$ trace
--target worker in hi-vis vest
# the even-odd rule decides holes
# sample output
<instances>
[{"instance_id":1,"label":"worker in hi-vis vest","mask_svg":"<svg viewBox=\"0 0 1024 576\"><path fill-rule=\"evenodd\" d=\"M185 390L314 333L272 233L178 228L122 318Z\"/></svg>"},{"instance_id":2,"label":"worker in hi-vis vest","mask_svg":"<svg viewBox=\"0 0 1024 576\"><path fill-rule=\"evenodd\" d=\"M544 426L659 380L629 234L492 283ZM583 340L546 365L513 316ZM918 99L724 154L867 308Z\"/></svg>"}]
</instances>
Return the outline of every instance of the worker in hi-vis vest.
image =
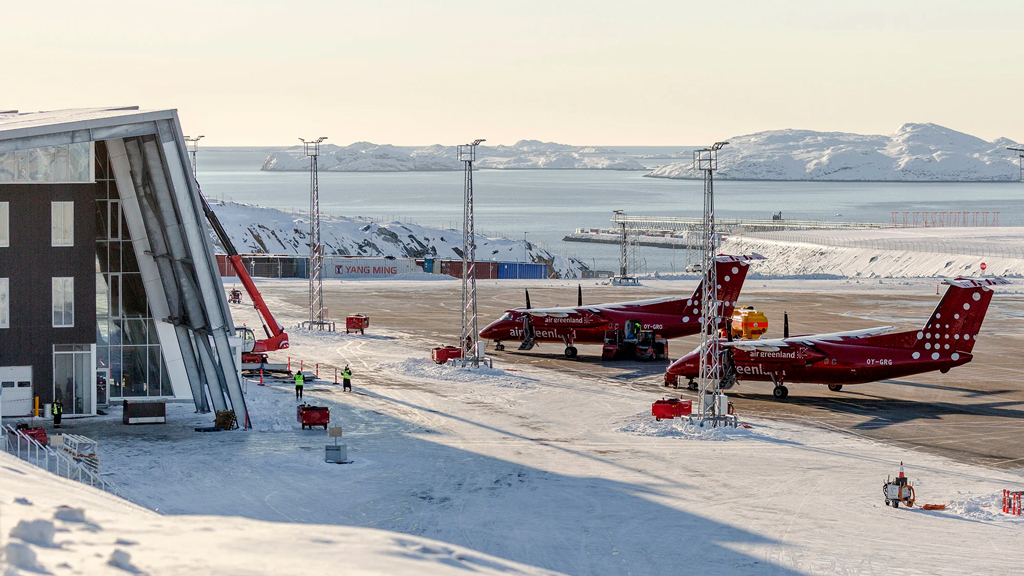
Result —
<instances>
[{"instance_id":1,"label":"worker in hi-vis vest","mask_svg":"<svg viewBox=\"0 0 1024 576\"><path fill-rule=\"evenodd\" d=\"M300 370L295 376L295 383L296 399L302 399L302 394L304 382L304 377Z\"/></svg>"},{"instance_id":2,"label":"worker in hi-vis vest","mask_svg":"<svg viewBox=\"0 0 1024 576\"><path fill-rule=\"evenodd\" d=\"M352 373L349 365L346 365L342 373L343 377L343 392L346 391L351 392L351 379Z\"/></svg>"},{"instance_id":3,"label":"worker in hi-vis vest","mask_svg":"<svg viewBox=\"0 0 1024 576\"><path fill-rule=\"evenodd\" d=\"M61 421L63 410L63 405L59 399L55 399L51 406L51 413L53 418L54 428L61 428Z\"/></svg>"}]
</instances>

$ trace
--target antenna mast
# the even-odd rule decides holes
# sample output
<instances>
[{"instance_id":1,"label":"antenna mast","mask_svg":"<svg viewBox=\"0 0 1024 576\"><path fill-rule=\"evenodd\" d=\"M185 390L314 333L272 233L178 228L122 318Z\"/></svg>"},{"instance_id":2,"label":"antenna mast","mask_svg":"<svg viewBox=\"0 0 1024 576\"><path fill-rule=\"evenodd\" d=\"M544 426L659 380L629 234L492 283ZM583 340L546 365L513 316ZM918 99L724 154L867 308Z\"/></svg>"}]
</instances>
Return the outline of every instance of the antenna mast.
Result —
<instances>
[{"instance_id":1,"label":"antenna mast","mask_svg":"<svg viewBox=\"0 0 1024 576\"><path fill-rule=\"evenodd\" d=\"M704 172L704 208L701 243L703 280L701 284L701 291L699 303L701 331L699 379L698 384L698 412L701 424L709 420L714 427L728 416L722 408L728 403L721 389L723 370L718 328L721 322L722 308L717 299L718 282L716 261L718 242L715 226L713 180L713 172L717 170L717 153L729 142L717 142L712 147L693 151L693 169Z\"/></svg>"},{"instance_id":2,"label":"antenna mast","mask_svg":"<svg viewBox=\"0 0 1024 576\"><path fill-rule=\"evenodd\" d=\"M309 244L310 248L309 269L309 314L308 329L327 330L333 329L330 322L325 321L323 302L322 274L323 262L323 246L321 242L320 215L318 184L318 165L319 145L328 137L320 137L315 140L298 139L303 142L305 155L310 158L311 194L310 199L310 233Z\"/></svg>"},{"instance_id":3,"label":"antenna mast","mask_svg":"<svg viewBox=\"0 0 1024 576\"><path fill-rule=\"evenodd\" d=\"M465 170L462 279L462 332L461 336L462 356L462 366L479 367L480 355L478 343L478 320L475 254L474 204L473 189L473 164L475 160L476 148L485 139L477 139L471 143L458 146L458 159L465 163Z\"/></svg>"}]
</instances>

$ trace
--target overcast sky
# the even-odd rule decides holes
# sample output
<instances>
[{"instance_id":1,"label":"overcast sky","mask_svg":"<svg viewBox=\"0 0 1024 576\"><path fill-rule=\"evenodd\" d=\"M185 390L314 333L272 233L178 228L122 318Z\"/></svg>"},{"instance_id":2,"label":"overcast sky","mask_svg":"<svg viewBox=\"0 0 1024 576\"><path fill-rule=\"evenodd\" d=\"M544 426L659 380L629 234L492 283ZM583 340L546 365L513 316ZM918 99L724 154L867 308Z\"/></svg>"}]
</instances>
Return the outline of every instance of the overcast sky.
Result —
<instances>
[{"instance_id":1,"label":"overcast sky","mask_svg":"<svg viewBox=\"0 0 1024 576\"><path fill-rule=\"evenodd\" d=\"M5 2L0 19L0 109L36 110L125 104L178 109L186 132L205 134L209 145L275 145L296 143L298 137L328 136L333 143L453 144L479 138L506 144L527 138L583 145L654 145L699 144L768 129L794 128L879 134L893 132L905 122L933 122L989 139L1004 136L1024 142L1024 1L727 1L525 1L480 2L307 0L303 2L180 0L171 3L101 0L58 2Z\"/></svg>"}]
</instances>

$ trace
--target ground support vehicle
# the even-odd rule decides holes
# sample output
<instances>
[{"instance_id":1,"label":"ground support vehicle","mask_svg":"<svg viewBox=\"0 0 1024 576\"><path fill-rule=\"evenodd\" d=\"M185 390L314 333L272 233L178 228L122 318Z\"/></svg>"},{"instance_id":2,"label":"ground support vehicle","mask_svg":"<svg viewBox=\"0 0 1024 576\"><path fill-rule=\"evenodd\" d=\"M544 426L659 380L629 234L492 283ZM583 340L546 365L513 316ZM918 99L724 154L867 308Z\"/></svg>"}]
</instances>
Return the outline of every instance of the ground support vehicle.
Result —
<instances>
[{"instance_id":1,"label":"ground support vehicle","mask_svg":"<svg viewBox=\"0 0 1024 576\"><path fill-rule=\"evenodd\" d=\"M329 407L313 406L306 404L302 404L297 407L297 421L301 424L302 429L311 428L315 426L322 426L326 430L330 421L330 416Z\"/></svg>"}]
</instances>

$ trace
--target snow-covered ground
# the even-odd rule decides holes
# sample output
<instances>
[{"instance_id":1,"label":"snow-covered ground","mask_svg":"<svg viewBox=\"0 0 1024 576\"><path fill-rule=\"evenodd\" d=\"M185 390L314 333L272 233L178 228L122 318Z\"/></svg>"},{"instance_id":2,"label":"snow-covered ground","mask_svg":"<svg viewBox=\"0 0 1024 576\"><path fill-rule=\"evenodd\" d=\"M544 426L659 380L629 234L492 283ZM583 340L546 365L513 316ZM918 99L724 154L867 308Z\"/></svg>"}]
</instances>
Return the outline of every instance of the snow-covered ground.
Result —
<instances>
[{"instance_id":1,"label":"snow-covered ground","mask_svg":"<svg viewBox=\"0 0 1024 576\"><path fill-rule=\"evenodd\" d=\"M456 146L437 145L422 147L383 145L366 142L358 142L347 146L321 145L318 169L326 171L355 172L442 171L464 170L463 162L458 160ZM475 167L483 169L531 169L646 170L639 162L609 150L591 147L581 147L530 140L522 140L511 146L478 146ZM301 145L270 154L260 169L270 171L300 171L309 169L309 161Z\"/></svg>"},{"instance_id":2,"label":"snow-covered ground","mask_svg":"<svg viewBox=\"0 0 1024 576\"><path fill-rule=\"evenodd\" d=\"M446 558L496 558L569 574L1014 574L1020 570L1012 557L1024 544L1024 521L999 511L1001 489L1024 487L1021 473L992 470L836 432L789 423L747 419L752 429L708 431L650 417L650 405L665 389L636 381L599 378L582 371L557 371L509 362L474 374L428 361L430 342L400 331L377 328L369 336L291 331L291 359L353 368L355 393L343 394L326 368L326 381L306 385L306 402L330 407L333 423L343 426L351 465L324 464L322 447L330 441L323 430L301 430L295 419L294 391L288 384L248 385L247 400L255 430L201 434L191 429L211 422L187 405L170 405L168 425L123 427L117 408L108 416L72 422L78 431L99 439L103 474L170 516L127 516L123 525L81 496L46 501L35 517L48 516L60 502L86 508L87 518L101 527L95 533L70 527L68 549L95 551L97 564L109 557L118 537L139 543L124 548L142 570L150 572L174 550L187 550L172 561L221 547L268 561L262 573L294 573L305 555L320 555L343 566L348 553L369 564L379 551L426 573L449 569ZM880 484L902 461L922 503L948 504L945 512L885 507ZM0 492L5 509L25 514L8 479L20 474L0 465ZM63 553L32 544L40 559L57 558ZM409 545L393 534L361 531L367 527L410 535ZM207 539L192 550L187 543L199 536ZM281 321L289 326L300 318L284 316ZM175 518L178 514L226 517ZM446 543L418 543L427 538Z\"/></svg>"},{"instance_id":3,"label":"snow-covered ground","mask_svg":"<svg viewBox=\"0 0 1024 576\"><path fill-rule=\"evenodd\" d=\"M1007 150L1007 146L1020 145L1004 137L991 142L941 126L926 123L904 125L892 135L872 135L787 129L762 132L730 138L729 144L719 152L717 178L757 180L904 181L1017 181L1019 174L1015 154ZM690 155L682 154L683 161L660 166L647 176L673 178L703 178L702 174L693 170Z\"/></svg>"},{"instance_id":4,"label":"snow-covered ground","mask_svg":"<svg viewBox=\"0 0 1024 576\"><path fill-rule=\"evenodd\" d=\"M257 521L238 516L160 515L84 485L60 478L0 451L0 565L5 576L24 574L145 574L154 575L241 574L251 575L324 574L496 574L548 574L552 572L519 564L460 547L415 536L359 527Z\"/></svg>"},{"instance_id":5,"label":"snow-covered ground","mask_svg":"<svg viewBox=\"0 0 1024 576\"><path fill-rule=\"evenodd\" d=\"M735 234L726 238L721 247L722 253L737 254L755 252L765 256L766 260L752 264L751 274L766 277L818 276L903 278L912 277L946 277L996 275L1019 278L1024 274L1024 228L1004 227L977 228L902 228L863 230L818 230Z\"/></svg>"},{"instance_id":6,"label":"snow-covered ground","mask_svg":"<svg viewBox=\"0 0 1024 576\"><path fill-rule=\"evenodd\" d=\"M367 219L330 215L321 215L321 236L326 255L384 256L419 258L461 259L462 231L447 230L397 222L379 223ZM307 213L287 211L234 202L213 200L210 204L239 253L291 255L308 255L309 218ZM491 238L477 235L477 261L549 263L561 278L575 278L586 267L581 261L557 255L526 241L503 238ZM210 231L215 244L220 244Z\"/></svg>"}]
</instances>

